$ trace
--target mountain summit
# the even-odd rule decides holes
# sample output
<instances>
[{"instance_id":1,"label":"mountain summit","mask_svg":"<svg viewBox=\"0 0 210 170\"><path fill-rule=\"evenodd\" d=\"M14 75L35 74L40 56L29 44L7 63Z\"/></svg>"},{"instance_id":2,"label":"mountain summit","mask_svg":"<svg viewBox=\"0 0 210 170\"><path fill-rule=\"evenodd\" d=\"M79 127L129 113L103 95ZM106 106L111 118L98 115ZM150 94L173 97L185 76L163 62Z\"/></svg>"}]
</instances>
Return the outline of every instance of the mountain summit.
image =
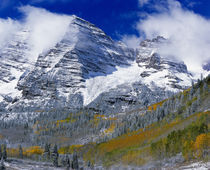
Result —
<instances>
[{"instance_id":1,"label":"mountain summit","mask_svg":"<svg viewBox=\"0 0 210 170\"><path fill-rule=\"evenodd\" d=\"M32 57L37 59L33 62L28 57L30 53L30 46L27 42L27 39L30 35L30 31L21 31L15 34L11 42L5 47L0 50L1 65L0 80L0 104L1 110L5 110L13 113L28 112L34 112L37 110L55 109L66 108L71 110L86 107L105 112L119 112L157 102L191 85L192 76L188 71L186 65L183 63L171 61L158 55L158 44L167 42L164 38L160 37L150 40L146 40L141 43L138 49L132 49L120 42L115 42L100 29L88 22L76 16L72 16L72 19L68 29L65 34L55 46L37 56Z\"/></svg>"}]
</instances>

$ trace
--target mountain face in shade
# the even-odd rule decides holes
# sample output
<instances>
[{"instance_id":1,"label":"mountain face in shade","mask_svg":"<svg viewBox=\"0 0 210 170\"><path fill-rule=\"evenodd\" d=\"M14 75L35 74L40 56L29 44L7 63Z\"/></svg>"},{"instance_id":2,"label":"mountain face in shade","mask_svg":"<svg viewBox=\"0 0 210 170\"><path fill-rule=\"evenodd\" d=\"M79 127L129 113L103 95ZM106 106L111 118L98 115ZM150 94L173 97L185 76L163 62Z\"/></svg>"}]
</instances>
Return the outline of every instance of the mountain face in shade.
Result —
<instances>
[{"instance_id":1,"label":"mountain face in shade","mask_svg":"<svg viewBox=\"0 0 210 170\"><path fill-rule=\"evenodd\" d=\"M26 42L31 31L21 31L15 35L12 41L5 47L0 50L0 110L12 113L32 113L36 114L36 110L42 110L66 108L70 110L86 107L105 112L113 112L111 113L121 112L138 107L142 107L161 100L191 85L192 76L188 71L185 63L175 62L167 59L160 56L158 52L158 44L167 42L164 38L158 37L152 40L146 40L141 43L138 49L132 49L120 42L115 42L100 29L96 27L92 24L76 16L72 16L72 20L67 31L61 41L51 48L38 56L33 57L37 60L32 61L27 58L30 52L30 45Z\"/></svg>"}]
</instances>

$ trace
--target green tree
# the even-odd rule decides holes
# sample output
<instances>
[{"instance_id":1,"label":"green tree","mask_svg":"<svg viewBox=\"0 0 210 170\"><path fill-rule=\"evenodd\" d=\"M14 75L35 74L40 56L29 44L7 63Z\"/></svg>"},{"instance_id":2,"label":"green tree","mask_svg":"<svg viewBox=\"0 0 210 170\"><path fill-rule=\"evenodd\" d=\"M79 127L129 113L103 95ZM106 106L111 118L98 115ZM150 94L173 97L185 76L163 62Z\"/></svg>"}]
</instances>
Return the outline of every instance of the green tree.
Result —
<instances>
[{"instance_id":1,"label":"green tree","mask_svg":"<svg viewBox=\"0 0 210 170\"><path fill-rule=\"evenodd\" d=\"M0 144L0 161L2 157L2 148Z\"/></svg>"},{"instance_id":2,"label":"green tree","mask_svg":"<svg viewBox=\"0 0 210 170\"><path fill-rule=\"evenodd\" d=\"M78 170L79 168L78 157L76 152L74 152L73 157L72 165L72 169Z\"/></svg>"},{"instance_id":3,"label":"green tree","mask_svg":"<svg viewBox=\"0 0 210 170\"><path fill-rule=\"evenodd\" d=\"M66 162L67 160L66 165L66 169L69 170L70 168L70 164L71 166L69 158L67 155L67 159Z\"/></svg>"},{"instance_id":4,"label":"green tree","mask_svg":"<svg viewBox=\"0 0 210 170\"><path fill-rule=\"evenodd\" d=\"M1 160L0 166L0 170L5 170L6 168L5 167L3 157Z\"/></svg>"},{"instance_id":5,"label":"green tree","mask_svg":"<svg viewBox=\"0 0 210 170\"><path fill-rule=\"evenodd\" d=\"M58 167L58 155L59 157L57 146L55 143L52 154L53 165L56 167Z\"/></svg>"},{"instance_id":6,"label":"green tree","mask_svg":"<svg viewBox=\"0 0 210 170\"><path fill-rule=\"evenodd\" d=\"M7 159L7 154L6 145L3 145L3 148L2 157L4 160L5 162Z\"/></svg>"},{"instance_id":7,"label":"green tree","mask_svg":"<svg viewBox=\"0 0 210 170\"><path fill-rule=\"evenodd\" d=\"M21 145L19 145L19 156L22 160L23 156L23 150Z\"/></svg>"},{"instance_id":8,"label":"green tree","mask_svg":"<svg viewBox=\"0 0 210 170\"><path fill-rule=\"evenodd\" d=\"M47 144L46 142L44 149L43 156L45 160L49 160L50 158L50 144Z\"/></svg>"}]
</instances>

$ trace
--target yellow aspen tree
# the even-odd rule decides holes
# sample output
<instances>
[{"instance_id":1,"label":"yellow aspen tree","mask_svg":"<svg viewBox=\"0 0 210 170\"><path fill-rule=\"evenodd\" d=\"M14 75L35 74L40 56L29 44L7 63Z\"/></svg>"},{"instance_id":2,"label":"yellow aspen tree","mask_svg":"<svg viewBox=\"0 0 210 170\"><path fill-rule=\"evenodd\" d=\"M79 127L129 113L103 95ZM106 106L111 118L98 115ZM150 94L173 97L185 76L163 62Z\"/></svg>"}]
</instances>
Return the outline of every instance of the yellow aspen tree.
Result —
<instances>
[{"instance_id":1,"label":"yellow aspen tree","mask_svg":"<svg viewBox=\"0 0 210 170\"><path fill-rule=\"evenodd\" d=\"M204 152L205 150L209 148L207 147L210 147L210 134L200 134L200 135L196 137L196 140L194 146L195 157L198 158L202 158L204 155L205 157Z\"/></svg>"}]
</instances>

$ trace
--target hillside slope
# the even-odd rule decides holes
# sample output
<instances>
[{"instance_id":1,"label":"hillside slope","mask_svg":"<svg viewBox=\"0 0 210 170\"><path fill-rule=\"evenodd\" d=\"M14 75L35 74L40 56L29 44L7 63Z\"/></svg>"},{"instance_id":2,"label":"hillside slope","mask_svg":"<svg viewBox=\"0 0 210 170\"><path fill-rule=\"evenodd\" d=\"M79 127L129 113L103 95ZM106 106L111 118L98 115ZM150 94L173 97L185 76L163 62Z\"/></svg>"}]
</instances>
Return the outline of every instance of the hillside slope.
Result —
<instances>
[{"instance_id":1,"label":"hillside slope","mask_svg":"<svg viewBox=\"0 0 210 170\"><path fill-rule=\"evenodd\" d=\"M169 99L151 106L148 109L147 113L129 113L129 115L124 122L121 122L121 127L117 126L116 130L117 132L123 134L118 137L99 143L87 146L82 150L84 159L94 162L101 162L105 166L109 167L113 165L116 167L130 166L137 167L147 164L144 168L164 167L169 168L173 165L176 164L191 160L204 160L209 161L209 156L210 136L209 132L210 120L210 102L209 88L210 86L210 76L208 78L185 91L176 95ZM178 154L178 158L174 157Z\"/></svg>"},{"instance_id":2,"label":"hillside slope","mask_svg":"<svg viewBox=\"0 0 210 170\"><path fill-rule=\"evenodd\" d=\"M57 144L59 148L58 151L61 156L65 154L72 155L75 151L83 161L82 166L89 164L102 168L121 167L131 167L135 168L146 167L158 167L176 166L188 161L209 161L208 150L209 145L210 101L209 88L210 90L210 75L208 77L194 85L190 88L167 99L149 106L129 111L125 113L113 114L94 113L92 110L80 110L80 112L70 113L66 110L51 110L47 113L40 111L40 116L35 119L28 119L28 122L9 121L0 123L1 128L0 131L1 143L8 143L8 156L19 157L19 152L16 145L20 143L24 148L24 157L37 160L42 158L45 144ZM16 130L14 134L14 127Z\"/></svg>"}]
</instances>

